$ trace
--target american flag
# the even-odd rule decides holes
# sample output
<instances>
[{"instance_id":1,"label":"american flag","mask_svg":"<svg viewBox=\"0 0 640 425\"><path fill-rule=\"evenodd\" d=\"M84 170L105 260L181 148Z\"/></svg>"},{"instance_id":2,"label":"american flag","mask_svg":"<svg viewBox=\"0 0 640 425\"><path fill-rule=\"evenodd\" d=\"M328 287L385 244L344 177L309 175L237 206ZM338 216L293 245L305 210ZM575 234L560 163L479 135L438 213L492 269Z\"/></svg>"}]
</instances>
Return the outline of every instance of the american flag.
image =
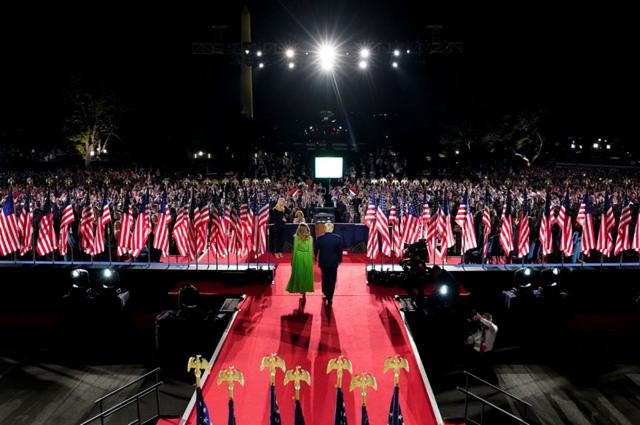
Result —
<instances>
[{"instance_id":1,"label":"american flag","mask_svg":"<svg viewBox=\"0 0 640 425\"><path fill-rule=\"evenodd\" d=\"M630 205L627 195L625 193L623 200L621 213L620 218L618 225L617 236L614 251L614 255L618 255L622 252L631 248L630 243L630 227L632 220Z\"/></svg>"},{"instance_id":2,"label":"american flag","mask_svg":"<svg viewBox=\"0 0 640 425\"><path fill-rule=\"evenodd\" d=\"M409 207L404 217L404 226L403 230L402 247L405 244L412 244L417 242L420 238L420 215L419 204L417 199L413 199L409 205Z\"/></svg>"},{"instance_id":3,"label":"american flag","mask_svg":"<svg viewBox=\"0 0 640 425\"><path fill-rule=\"evenodd\" d=\"M380 234L382 243L382 254L387 256L391 256L391 240L389 234L389 224L388 219L386 213L386 202L384 196L380 196L376 213L376 224L375 224L377 232Z\"/></svg>"},{"instance_id":4,"label":"american flag","mask_svg":"<svg viewBox=\"0 0 640 425\"><path fill-rule=\"evenodd\" d=\"M93 224L95 218L92 204L91 203L89 195L87 193L84 209L83 207L80 223L79 230L81 237L81 247L84 252L90 255L92 250L94 239L94 222Z\"/></svg>"},{"instance_id":5,"label":"american flag","mask_svg":"<svg viewBox=\"0 0 640 425\"><path fill-rule=\"evenodd\" d=\"M122 256L130 253L131 249L132 238L133 216L130 211L130 198L127 192L121 217L120 230L118 237L117 246L117 255Z\"/></svg>"},{"instance_id":6,"label":"american flag","mask_svg":"<svg viewBox=\"0 0 640 425\"><path fill-rule=\"evenodd\" d=\"M399 216L398 205L397 195L395 192L392 199L392 204L390 208L389 215L389 223L392 227L392 236L391 240L392 246L392 253L397 257L402 257L402 240L400 222Z\"/></svg>"},{"instance_id":7,"label":"american flag","mask_svg":"<svg viewBox=\"0 0 640 425\"><path fill-rule=\"evenodd\" d=\"M253 212L249 202L248 196L246 192L244 194L243 201L240 208L240 218L242 231L243 245L243 255L246 255L254 249L252 245L253 235Z\"/></svg>"},{"instance_id":8,"label":"american flag","mask_svg":"<svg viewBox=\"0 0 640 425\"><path fill-rule=\"evenodd\" d=\"M282 421L276 397L275 385L270 385L270 414L269 425L282 425Z\"/></svg>"},{"instance_id":9,"label":"american flag","mask_svg":"<svg viewBox=\"0 0 640 425\"><path fill-rule=\"evenodd\" d=\"M162 196L161 203L158 212L157 222L154 231L153 247L156 249L161 250L162 254L166 256L169 254L169 226L171 219L170 209L167 200L167 195L165 191Z\"/></svg>"},{"instance_id":10,"label":"american flag","mask_svg":"<svg viewBox=\"0 0 640 425\"><path fill-rule=\"evenodd\" d=\"M58 242L59 242L58 250L61 256L66 255L68 247L69 231L69 226L75 221L75 217L73 209L72 201L70 193L67 194L64 210L63 208L60 225Z\"/></svg>"},{"instance_id":11,"label":"american flag","mask_svg":"<svg viewBox=\"0 0 640 425\"><path fill-rule=\"evenodd\" d=\"M421 215L422 223L422 237L428 240L427 236L429 232L429 228L431 220L431 213L429 205L426 199L426 194L423 202L422 217Z\"/></svg>"},{"instance_id":12,"label":"american flag","mask_svg":"<svg viewBox=\"0 0 640 425\"><path fill-rule=\"evenodd\" d=\"M214 252L215 255L221 257L227 257L227 236L226 231L224 227L224 223L219 213L219 209L214 205L212 207L212 221L210 241L210 246Z\"/></svg>"},{"instance_id":13,"label":"american flag","mask_svg":"<svg viewBox=\"0 0 640 425\"><path fill-rule=\"evenodd\" d=\"M601 215L600 226L596 248L599 251L605 256L609 256L613 249L613 239L612 232L615 227L616 222L609 196L606 190L603 211Z\"/></svg>"},{"instance_id":14,"label":"american flag","mask_svg":"<svg viewBox=\"0 0 640 425\"><path fill-rule=\"evenodd\" d=\"M502 214L501 221L500 238L500 242L504 252L505 256L509 256L514 249L513 239L512 218L512 204L511 206L512 201L510 193L508 191L506 204Z\"/></svg>"},{"instance_id":15,"label":"american flag","mask_svg":"<svg viewBox=\"0 0 640 425\"><path fill-rule=\"evenodd\" d=\"M437 228L437 223L439 219L440 213L439 214L440 207L438 203L435 203L433 213L429 222L428 221L427 229L425 235L428 250L429 260L434 263L437 262L437 235L438 235ZM424 229L424 223L423 226Z\"/></svg>"},{"instance_id":16,"label":"american flag","mask_svg":"<svg viewBox=\"0 0 640 425\"><path fill-rule=\"evenodd\" d=\"M557 219L557 222L561 230L560 251L566 256L573 256L573 241L572 237L573 233L573 227L570 212L570 202L568 193L567 191L561 204Z\"/></svg>"},{"instance_id":17,"label":"american flag","mask_svg":"<svg viewBox=\"0 0 640 425\"><path fill-rule=\"evenodd\" d=\"M376 205L373 193L371 193L370 200L366 211L365 218L365 223L368 227L367 252L367 258L374 259L378 254L379 250L379 246L376 225L375 227L376 219Z\"/></svg>"},{"instance_id":18,"label":"american flag","mask_svg":"<svg viewBox=\"0 0 640 425\"><path fill-rule=\"evenodd\" d=\"M485 193L483 213L482 219L483 231L483 241L484 239L483 248L483 258L486 258L488 254L489 238L491 231L491 215L490 202L489 191L486 189Z\"/></svg>"},{"instance_id":19,"label":"american flag","mask_svg":"<svg viewBox=\"0 0 640 425\"><path fill-rule=\"evenodd\" d=\"M239 213L236 208L232 208L230 213L231 221L231 228L234 235L234 242L235 240L234 250L235 254L239 256L243 254L245 249L243 235L243 228Z\"/></svg>"},{"instance_id":20,"label":"american flag","mask_svg":"<svg viewBox=\"0 0 640 425\"><path fill-rule=\"evenodd\" d=\"M593 222L592 205L588 192L585 192L583 199L580 205L576 221L582 226L582 234L580 251L588 257L592 249L595 249L595 235Z\"/></svg>"},{"instance_id":21,"label":"american flag","mask_svg":"<svg viewBox=\"0 0 640 425\"><path fill-rule=\"evenodd\" d=\"M443 200L443 204L438 213L437 227L437 231L441 239L440 252L438 253L441 257L445 257L449 248L455 246L455 240L452 229L448 198L445 196Z\"/></svg>"},{"instance_id":22,"label":"american flag","mask_svg":"<svg viewBox=\"0 0 640 425\"><path fill-rule=\"evenodd\" d=\"M338 387L336 390L336 403L334 413L334 418L333 425L347 425L347 420L346 409L342 389Z\"/></svg>"},{"instance_id":23,"label":"american flag","mask_svg":"<svg viewBox=\"0 0 640 425\"><path fill-rule=\"evenodd\" d=\"M191 230L190 207L187 203L187 195L185 194L178 213L175 224L173 228L172 235L176 243L180 255L187 257L191 261L195 261L195 254L193 250L195 243L191 241Z\"/></svg>"},{"instance_id":24,"label":"american flag","mask_svg":"<svg viewBox=\"0 0 640 425\"><path fill-rule=\"evenodd\" d=\"M109 202L107 197L107 193L105 192L103 199L100 215L97 222L96 227L93 247L92 250L92 255L98 255L104 252L105 242L105 226L111 222L111 216Z\"/></svg>"},{"instance_id":25,"label":"american flag","mask_svg":"<svg viewBox=\"0 0 640 425\"><path fill-rule=\"evenodd\" d=\"M640 209L638 209L638 211L635 228L633 239L631 246L632 249L639 253L640 253Z\"/></svg>"},{"instance_id":26,"label":"american flag","mask_svg":"<svg viewBox=\"0 0 640 425\"><path fill-rule=\"evenodd\" d=\"M36 248L36 253L41 256L47 255L56 249L56 238L53 223L53 217L50 198L48 194L45 202L42 216L39 225L39 231Z\"/></svg>"},{"instance_id":27,"label":"american flag","mask_svg":"<svg viewBox=\"0 0 640 425\"><path fill-rule=\"evenodd\" d=\"M4 256L20 250L20 236L18 222L16 218L13 194L14 193L10 190L5 201L1 212L0 213L0 255Z\"/></svg>"},{"instance_id":28,"label":"american flag","mask_svg":"<svg viewBox=\"0 0 640 425\"><path fill-rule=\"evenodd\" d=\"M210 416L202 394L202 390L198 387L196 389L196 425L211 425Z\"/></svg>"},{"instance_id":29,"label":"american flag","mask_svg":"<svg viewBox=\"0 0 640 425\"><path fill-rule=\"evenodd\" d=\"M530 248L530 234L529 211L529 206L526 191L525 192L522 207L522 211L519 224L518 234L518 238L517 257L522 258L526 257L528 255Z\"/></svg>"},{"instance_id":30,"label":"american flag","mask_svg":"<svg viewBox=\"0 0 640 425\"><path fill-rule=\"evenodd\" d=\"M31 195L27 193L23 207L22 213L19 220L19 229L21 237L21 242L20 255L24 255L28 251L32 250L33 246L33 227L32 223L33 219L33 212L30 207Z\"/></svg>"},{"instance_id":31,"label":"american flag","mask_svg":"<svg viewBox=\"0 0 640 425\"><path fill-rule=\"evenodd\" d=\"M194 212L194 218L196 230L196 251L200 254L206 252L208 247L207 246L209 227L210 220L210 216L209 201L205 198L200 206L199 211L197 219Z\"/></svg>"},{"instance_id":32,"label":"american flag","mask_svg":"<svg viewBox=\"0 0 640 425\"><path fill-rule=\"evenodd\" d=\"M476 248L477 246L472 210L469 204L468 197L468 192L466 189L464 195L460 202L459 207L454 221L462 228L462 244L461 251L463 255L468 250Z\"/></svg>"},{"instance_id":33,"label":"american flag","mask_svg":"<svg viewBox=\"0 0 640 425\"><path fill-rule=\"evenodd\" d=\"M236 240L235 223L232 218L232 209L225 199L224 213L221 216L227 236L227 247L229 255L236 253Z\"/></svg>"},{"instance_id":34,"label":"american flag","mask_svg":"<svg viewBox=\"0 0 640 425\"><path fill-rule=\"evenodd\" d=\"M544 208L539 231L539 239L541 244L542 250L542 255L545 256L551 254L553 249L552 240L552 225L550 208L551 206L550 191L548 188L547 191Z\"/></svg>"},{"instance_id":35,"label":"american flag","mask_svg":"<svg viewBox=\"0 0 640 425\"><path fill-rule=\"evenodd\" d=\"M393 394L390 406L388 420L388 425L403 425L404 423L403 417L400 405L399 394L399 387L395 384Z\"/></svg>"},{"instance_id":36,"label":"american flag","mask_svg":"<svg viewBox=\"0 0 640 425\"><path fill-rule=\"evenodd\" d=\"M149 206L149 195L147 191L143 196L134 228L131 250L131 255L133 258L137 258L147 243L149 236L151 233L151 222Z\"/></svg>"},{"instance_id":37,"label":"american flag","mask_svg":"<svg viewBox=\"0 0 640 425\"><path fill-rule=\"evenodd\" d=\"M254 242L255 251L257 256L259 256L267 252L267 227L269 219L269 201L268 194L265 194L261 201L259 209L255 213Z\"/></svg>"}]
</instances>

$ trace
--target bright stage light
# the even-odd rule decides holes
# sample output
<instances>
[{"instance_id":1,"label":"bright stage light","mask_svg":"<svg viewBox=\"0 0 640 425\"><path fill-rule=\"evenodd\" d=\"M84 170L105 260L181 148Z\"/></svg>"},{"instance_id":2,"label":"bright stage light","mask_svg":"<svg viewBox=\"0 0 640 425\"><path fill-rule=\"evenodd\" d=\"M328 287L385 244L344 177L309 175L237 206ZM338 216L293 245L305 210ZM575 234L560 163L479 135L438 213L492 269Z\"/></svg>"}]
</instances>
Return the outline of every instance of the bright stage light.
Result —
<instances>
[{"instance_id":1,"label":"bright stage light","mask_svg":"<svg viewBox=\"0 0 640 425\"><path fill-rule=\"evenodd\" d=\"M293 62L289 62L288 64L288 68L291 69L293 69L295 67L295 63Z\"/></svg>"},{"instance_id":2,"label":"bright stage light","mask_svg":"<svg viewBox=\"0 0 640 425\"><path fill-rule=\"evenodd\" d=\"M410 54L411 52L408 48L406 51L407 54Z\"/></svg>"},{"instance_id":3,"label":"bright stage light","mask_svg":"<svg viewBox=\"0 0 640 425\"><path fill-rule=\"evenodd\" d=\"M103 270L103 276L108 279L112 277L113 273L113 271L112 270L107 268Z\"/></svg>"},{"instance_id":4,"label":"bright stage light","mask_svg":"<svg viewBox=\"0 0 640 425\"><path fill-rule=\"evenodd\" d=\"M552 269L552 274L556 276L560 274L560 269L556 267Z\"/></svg>"},{"instance_id":5,"label":"bright stage light","mask_svg":"<svg viewBox=\"0 0 640 425\"><path fill-rule=\"evenodd\" d=\"M285 50L285 56L288 58L293 58L294 54L295 56L295 51L293 49L289 48Z\"/></svg>"},{"instance_id":6,"label":"bright stage light","mask_svg":"<svg viewBox=\"0 0 640 425\"><path fill-rule=\"evenodd\" d=\"M400 56L400 51L399 49L395 49L393 52L393 56L398 57Z\"/></svg>"},{"instance_id":7,"label":"bright stage light","mask_svg":"<svg viewBox=\"0 0 640 425\"><path fill-rule=\"evenodd\" d=\"M367 68L368 65L366 61L362 60L358 63L359 68L363 70Z\"/></svg>"},{"instance_id":8,"label":"bright stage light","mask_svg":"<svg viewBox=\"0 0 640 425\"><path fill-rule=\"evenodd\" d=\"M524 270L524 274L526 277L530 277L532 275L533 271L531 268L527 268Z\"/></svg>"},{"instance_id":9,"label":"bright stage light","mask_svg":"<svg viewBox=\"0 0 640 425\"><path fill-rule=\"evenodd\" d=\"M447 296L449 292L449 287L446 285L441 285L438 290L439 294L442 296Z\"/></svg>"},{"instance_id":10,"label":"bright stage light","mask_svg":"<svg viewBox=\"0 0 640 425\"><path fill-rule=\"evenodd\" d=\"M72 273L71 272L73 278L77 278L81 275L80 274L79 270L73 270Z\"/></svg>"},{"instance_id":11,"label":"bright stage light","mask_svg":"<svg viewBox=\"0 0 640 425\"><path fill-rule=\"evenodd\" d=\"M258 65L259 68L264 68L264 63L260 62Z\"/></svg>"},{"instance_id":12,"label":"bright stage light","mask_svg":"<svg viewBox=\"0 0 640 425\"><path fill-rule=\"evenodd\" d=\"M392 61L392 67L394 68L398 68L398 62L394 61L393 63Z\"/></svg>"},{"instance_id":13,"label":"bright stage light","mask_svg":"<svg viewBox=\"0 0 640 425\"><path fill-rule=\"evenodd\" d=\"M262 51L259 50L256 52L256 56L261 57L262 55Z\"/></svg>"},{"instance_id":14,"label":"bright stage light","mask_svg":"<svg viewBox=\"0 0 640 425\"><path fill-rule=\"evenodd\" d=\"M360 50L360 57L365 59L370 57L370 51L368 48L364 48Z\"/></svg>"},{"instance_id":15,"label":"bright stage light","mask_svg":"<svg viewBox=\"0 0 640 425\"><path fill-rule=\"evenodd\" d=\"M250 52L249 50L245 50L245 54L247 55L251 53Z\"/></svg>"},{"instance_id":16,"label":"bright stage light","mask_svg":"<svg viewBox=\"0 0 640 425\"><path fill-rule=\"evenodd\" d=\"M325 71L329 71L333 70L335 64L336 56L336 51L334 47L330 45L324 44L319 47L318 53L318 58L320 65L321 69Z\"/></svg>"}]
</instances>

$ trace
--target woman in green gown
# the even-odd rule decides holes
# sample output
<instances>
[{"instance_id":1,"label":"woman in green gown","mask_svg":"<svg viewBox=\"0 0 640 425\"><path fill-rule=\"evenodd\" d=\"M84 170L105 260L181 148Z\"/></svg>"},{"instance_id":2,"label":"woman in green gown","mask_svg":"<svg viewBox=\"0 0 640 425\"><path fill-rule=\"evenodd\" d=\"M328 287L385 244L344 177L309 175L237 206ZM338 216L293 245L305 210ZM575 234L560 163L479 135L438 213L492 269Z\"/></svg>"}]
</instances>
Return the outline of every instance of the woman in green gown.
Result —
<instances>
[{"instance_id":1,"label":"woman in green gown","mask_svg":"<svg viewBox=\"0 0 640 425\"><path fill-rule=\"evenodd\" d=\"M311 237L309 228L307 224L301 223L298 227L294 237L291 275L285 291L292 293L301 293L304 301L306 298L306 292L314 292L314 276L313 265L314 261L313 246L313 241Z\"/></svg>"}]
</instances>

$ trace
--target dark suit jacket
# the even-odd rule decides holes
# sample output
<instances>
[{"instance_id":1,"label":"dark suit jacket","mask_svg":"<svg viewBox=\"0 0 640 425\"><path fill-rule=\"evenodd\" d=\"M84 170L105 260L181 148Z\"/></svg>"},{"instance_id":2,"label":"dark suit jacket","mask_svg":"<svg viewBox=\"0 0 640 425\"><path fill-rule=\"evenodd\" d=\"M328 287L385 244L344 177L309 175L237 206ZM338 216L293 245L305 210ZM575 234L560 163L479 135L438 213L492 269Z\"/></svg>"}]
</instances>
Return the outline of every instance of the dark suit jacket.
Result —
<instances>
[{"instance_id":1,"label":"dark suit jacket","mask_svg":"<svg viewBox=\"0 0 640 425\"><path fill-rule=\"evenodd\" d=\"M318 258L318 263L319 267L325 267L329 268L338 267L338 265L342 260L342 236L332 233L326 233L317 239L314 245L315 253Z\"/></svg>"}]
</instances>

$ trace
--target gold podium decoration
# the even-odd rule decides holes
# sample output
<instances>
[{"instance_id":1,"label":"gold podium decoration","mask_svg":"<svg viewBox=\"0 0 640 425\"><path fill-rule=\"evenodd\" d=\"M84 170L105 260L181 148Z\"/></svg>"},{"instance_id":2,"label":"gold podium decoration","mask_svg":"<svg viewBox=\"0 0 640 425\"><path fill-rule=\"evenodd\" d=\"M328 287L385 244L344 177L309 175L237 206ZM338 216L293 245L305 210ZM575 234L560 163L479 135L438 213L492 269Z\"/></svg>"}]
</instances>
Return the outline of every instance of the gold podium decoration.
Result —
<instances>
[{"instance_id":1,"label":"gold podium decoration","mask_svg":"<svg viewBox=\"0 0 640 425\"><path fill-rule=\"evenodd\" d=\"M242 373L237 369L233 366L228 366L230 367L221 369L218 375L217 380L217 384L220 385L225 382L227 383L228 393L229 399L232 400L233 396L234 383L237 382L241 385L244 385L244 377Z\"/></svg>"},{"instance_id":2,"label":"gold podium decoration","mask_svg":"<svg viewBox=\"0 0 640 425\"><path fill-rule=\"evenodd\" d=\"M200 380L202 375L202 371L208 369L209 365L208 361L204 358L202 358L199 354L189 358L187 368L187 373L193 369L196 380L195 386L201 388Z\"/></svg>"},{"instance_id":3,"label":"gold podium decoration","mask_svg":"<svg viewBox=\"0 0 640 425\"><path fill-rule=\"evenodd\" d=\"M399 385L400 369L404 369L408 374L409 368L408 361L404 358L397 354L387 358L384 363L384 373L390 370L394 370L394 385L397 386Z\"/></svg>"},{"instance_id":4,"label":"gold podium decoration","mask_svg":"<svg viewBox=\"0 0 640 425\"><path fill-rule=\"evenodd\" d=\"M305 382L309 385L311 385L311 378L309 372L303 369L298 365L295 369L291 369L286 371L284 381L284 385L286 385L290 382L294 382L295 400L300 400L301 381Z\"/></svg>"},{"instance_id":5,"label":"gold podium decoration","mask_svg":"<svg viewBox=\"0 0 640 425\"><path fill-rule=\"evenodd\" d=\"M352 374L352 365L350 360L341 355L338 356L340 357L329 360L326 371L327 374L331 373L334 369L337 373L337 383L336 388L342 388L342 381L344 370L346 370Z\"/></svg>"},{"instance_id":6,"label":"gold podium decoration","mask_svg":"<svg viewBox=\"0 0 640 425\"><path fill-rule=\"evenodd\" d=\"M286 365L284 360L279 357L277 353L270 353L272 354L263 357L261 363L260 367L260 371L263 371L265 369L269 369L270 375L270 384L275 386L276 369L281 369L284 374L286 371Z\"/></svg>"},{"instance_id":7,"label":"gold podium decoration","mask_svg":"<svg viewBox=\"0 0 640 425\"><path fill-rule=\"evenodd\" d=\"M374 376L366 372L362 372L352 377L350 385L349 390L352 391L359 388L362 402L362 406L366 406L367 388L372 388L377 391L377 382Z\"/></svg>"}]
</instances>

